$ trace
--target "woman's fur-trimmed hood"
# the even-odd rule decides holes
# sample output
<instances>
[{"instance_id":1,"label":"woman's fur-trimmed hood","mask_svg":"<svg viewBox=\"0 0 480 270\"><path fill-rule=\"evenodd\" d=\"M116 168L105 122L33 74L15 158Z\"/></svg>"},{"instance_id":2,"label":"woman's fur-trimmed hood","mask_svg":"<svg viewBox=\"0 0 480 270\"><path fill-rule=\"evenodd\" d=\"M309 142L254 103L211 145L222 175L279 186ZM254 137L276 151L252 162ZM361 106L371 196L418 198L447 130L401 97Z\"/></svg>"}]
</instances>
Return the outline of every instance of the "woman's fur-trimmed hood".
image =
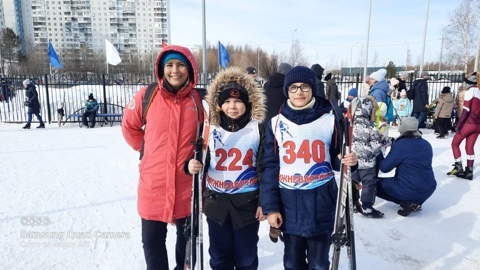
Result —
<instances>
[{"instance_id":1,"label":"woman's fur-trimmed hood","mask_svg":"<svg viewBox=\"0 0 480 270\"><path fill-rule=\"evenodd\" d=\"M217 75L210 85L205 98L209 106L210 122L213 125L220 125L220 113L222 110L218 103L219 98L221 91L226 84L233 82L243 87L248 93L248 98L251 105L251 118L259 123L264 121L266 114L266 108L265 104L266 98L262 88L257 88L254 79L250 76L242 69L238 67L230 67L217 74Z\"/></svg>"}]
</instances>

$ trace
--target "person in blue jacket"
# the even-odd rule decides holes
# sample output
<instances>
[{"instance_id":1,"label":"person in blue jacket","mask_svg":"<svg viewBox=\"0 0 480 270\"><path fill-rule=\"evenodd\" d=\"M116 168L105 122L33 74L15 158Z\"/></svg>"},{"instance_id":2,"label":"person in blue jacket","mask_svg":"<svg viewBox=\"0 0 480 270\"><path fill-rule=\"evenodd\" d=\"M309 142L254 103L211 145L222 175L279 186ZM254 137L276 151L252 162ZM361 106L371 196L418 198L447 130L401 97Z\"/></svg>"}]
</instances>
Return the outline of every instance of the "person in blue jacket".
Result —
<instances>
[{"instance_id":1,"label":"person in blue jacket","mask_svg":"<svg viewBox=\"0 0 480 270\"><path fill-rule=\"evenodd\" d=\"M393 144L387 156L379 155L377 158L377 163L381 172L388 172L395 168L396 172L394 177L384 178L379 178L377 189L377 196L400 205L402 209L398 210L398 215L407 216L413 212L420 211L423 203L432 195L436 188L437 184L432 167L433 153L431 144L426 140L422 138L418 130L418 120L414 117L407 117L402 119L399 128L400 135Z\"/></svg>"},{"instance_id":2,"label":"person in blue jacket","mask_svg":"<svg viewBox=\"0 0 480 270\"><path fill-rule=\"evenodd\" d=\"M385 77L387 74L387 70L382 68L372 73L370 77L374 82L372 86L370 91L370 95L374 97L377 102L384 102L387 106L387 112L385 116L389 124L394 120L393 111L393 106L391 98L388 94L389 90L389 84Z\"/></svg>"},{"instance_id":3,"label":"person in blue jacket","mask_svg":"<svg viewBox=\"0 0 480 270\"><path fill-rule=\"evenodd\" d=\"M286 75L283 89L284 95L289 98L282 106L278 115L274 116L266 126L262 174L261 204L263 212L267 217L270 226L275 229L281 229L285 245L283 259L284 269L329 269L329 252L335 217L335 211L338 189L335 179L333 170L339 170L340 166L342 136L339 124L328 100L316 96L317 86L315 73L309 68L302 66L295 66ZM357 166L357 153L351 152L343 157L341 161L348 166Z\"/></svg>"},{"instance_id":4,"label":"person in blue jacket","mask_svg":"<svg viewBox=\"0 0 480 270\"><path fill-rule=\"evenodd\" d=\"M93 93L90 93L88 99L85 103L84 113L83 113L82 117L82 121L83 125L87 128L94 128L96 123L96 115L99 108L99 105L96 99L94 98ZM86 118L90 118L90 126L89 124Z\"/></svg>"}]
</instances>

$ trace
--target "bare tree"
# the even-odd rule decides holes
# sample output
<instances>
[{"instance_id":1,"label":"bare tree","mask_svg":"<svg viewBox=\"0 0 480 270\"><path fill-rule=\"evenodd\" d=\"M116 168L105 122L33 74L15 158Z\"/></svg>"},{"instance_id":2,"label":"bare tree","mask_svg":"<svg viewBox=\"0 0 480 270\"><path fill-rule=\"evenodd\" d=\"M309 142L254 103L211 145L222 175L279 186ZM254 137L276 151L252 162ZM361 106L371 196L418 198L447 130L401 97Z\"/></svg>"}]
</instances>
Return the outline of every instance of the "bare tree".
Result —
<instances>
[{"instance_id":1,"label":"bare tree","mask_svg":"<svg viewBox=\"0 0 480 270\"><path fill-rule=\"evenodd\" d=\"M297 39L293 41L291 51L291 58L290 63L292 66L301 65L306 65L308 62L303 53L304 48L303 47L302 48L298 39Z\"/></svg>"},{"instance_id":2,"label":"bare tree","mask_svg":"<svg viewBox=\"0 0 480 270\"><path fill-rule=\"evenodd\" d=\"M473 54L477 31L478 19L477 15L479 10L479 0L461 0L458 6L453 11L449 19L450 27L445 28L445 36L444 40L446 51L447 61L456 64L461 64L465 73L468 68L468 63Z\"/></svg>"}]
</instances>

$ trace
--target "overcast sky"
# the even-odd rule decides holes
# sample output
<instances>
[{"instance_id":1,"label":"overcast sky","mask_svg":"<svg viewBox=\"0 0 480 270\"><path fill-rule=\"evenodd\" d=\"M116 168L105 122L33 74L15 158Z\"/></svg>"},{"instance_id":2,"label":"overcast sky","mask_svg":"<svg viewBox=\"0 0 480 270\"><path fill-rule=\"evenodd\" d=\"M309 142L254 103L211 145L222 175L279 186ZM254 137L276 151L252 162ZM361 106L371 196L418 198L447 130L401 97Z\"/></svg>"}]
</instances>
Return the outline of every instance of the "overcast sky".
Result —
<instances>
[{"instance_id":1,"label":"overcast sky","mask_svg":"<svg viewBox=\"0 0 480 270\"><path fill-rule=\"evenodd\" d=\"M334 64L348 66L352 60L354 66L360 62L362 47L366 46L369 8L369 0L338 0L334 1L318 0L298 0L294 1L280 0L244 0L240 1L206 0L206 29L207 43L216 45L219 40L224 45L251 45L254 49L258 46L269 52L289 53L293 39L298 40L305 56L309 59L311 64L317 62L328 68ZM407 49L410 49L410 64L420 63L427 7L427 0L372 0L369 51L369 66L384 66L392 59L398 66L406 64ZM171 24L171 43L189 46L202 45L202 0L170 0ZM429 7L427 37L424 62L438 60L440 53L442 28L448 25L451 12L458 4L460 0L431 0Z\"/></svg>"}]
</instances>

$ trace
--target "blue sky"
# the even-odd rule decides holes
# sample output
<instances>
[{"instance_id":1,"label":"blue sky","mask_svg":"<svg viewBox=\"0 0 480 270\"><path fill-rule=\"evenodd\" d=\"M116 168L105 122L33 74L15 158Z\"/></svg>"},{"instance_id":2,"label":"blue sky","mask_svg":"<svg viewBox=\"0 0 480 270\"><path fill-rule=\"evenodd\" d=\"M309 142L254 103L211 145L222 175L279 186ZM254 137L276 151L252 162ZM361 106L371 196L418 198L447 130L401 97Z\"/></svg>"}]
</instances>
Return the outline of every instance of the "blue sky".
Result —
<instances>
[{"instance_id":1,"label":"blue sky","mask_svg":"<svg viewBox=\"0 0 480 270\"><path fill-rule=\"evenodd\" d=\"M225 45L243 45L248 44L255 48L259 46L266 51L288 54L291 47L292 37L299 42L311 65L316 62L327 68L337 65L346 66L352 62L356 67L360 61L362 48L366 46L369 6L369 0L338 0L334 1L320 0L245 0L239 1L217 0L206 0L206 34L208 43L215 44L220 41ZM427 0L372 0L369 49L369 66L385 66L391 59L398 65L405 65L407 56L407 49L410 49L410 64L420 63L427 6ZM171 43L188 46L202 45L202 0L170 0L171 24ZM458 4L459 0L430 0L424 62L438 60L440 52L442 28L449 24L449 18L452 11Z\"/></svg>"}]
</instances>

